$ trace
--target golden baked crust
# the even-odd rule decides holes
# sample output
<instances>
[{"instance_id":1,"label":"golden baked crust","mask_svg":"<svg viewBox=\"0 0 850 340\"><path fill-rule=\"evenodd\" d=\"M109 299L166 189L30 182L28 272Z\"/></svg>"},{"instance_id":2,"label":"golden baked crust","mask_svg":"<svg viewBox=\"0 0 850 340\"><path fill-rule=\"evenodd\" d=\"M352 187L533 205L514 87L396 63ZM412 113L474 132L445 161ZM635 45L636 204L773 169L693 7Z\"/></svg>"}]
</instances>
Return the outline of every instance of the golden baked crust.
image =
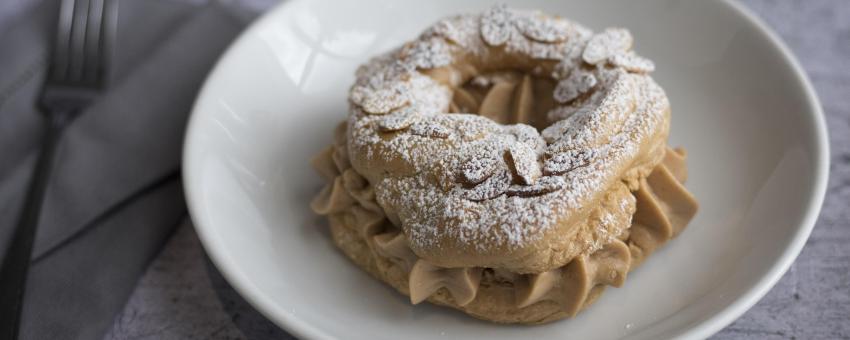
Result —
<instances>
[{"instance_id":1,"label":"golden baked crust","mask_svg":"<svg viewBox=\"0 0 850 340\"><path fill-rule=\"evenodd\" d=\"M648 75L655 65L631 52L632 36L624 29L608 29L595 35L580 25L536 12L521 12L498 6L481 15L462 15L440 21L412 42L359 68L350 96L350 116L337 130L334 145L315 158L314 165L330 183L313 202L313 210L330 217L335 243L359 265L412 298L411 302L429 301L458 308L473 316L499 322L539 323L574 315L598 296L606 285L620 286L631 268L682 229L696 211L696 202L680 183L684 180L684 153L665 150L669 124L670 106L663 91Z\"/></svg>"}]
</instances>

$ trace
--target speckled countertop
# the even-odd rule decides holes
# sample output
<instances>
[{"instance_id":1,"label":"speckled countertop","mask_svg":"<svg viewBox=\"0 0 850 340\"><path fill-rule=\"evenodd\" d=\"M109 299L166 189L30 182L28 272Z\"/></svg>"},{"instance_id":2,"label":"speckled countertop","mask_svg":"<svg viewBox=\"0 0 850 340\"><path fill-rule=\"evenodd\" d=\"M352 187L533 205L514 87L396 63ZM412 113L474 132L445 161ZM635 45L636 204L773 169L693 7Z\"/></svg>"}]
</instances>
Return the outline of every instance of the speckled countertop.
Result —
<instances>
[{"instance_id":1,"label":"speckled countertop","mask_svg":"<svg viewBox=\"0 0 850 340\"><path fill-rule=\"evenodd\" d=\"M830 135L832 168L827 197L821 214L813 233L798 259L777 285L752 309L713 338L720 339L850 339L850 216L850 60L850 0L793 1L743 0L745 4L772 26L796 54L814 84L824 107ZM291 337L256 312L228 285L206 257L191 226L187 220L149 268L106 338L117 339L284 339ZM273 5L274 1L250 0L244 5L255 12Z\"/></svg>"}]
</instances>

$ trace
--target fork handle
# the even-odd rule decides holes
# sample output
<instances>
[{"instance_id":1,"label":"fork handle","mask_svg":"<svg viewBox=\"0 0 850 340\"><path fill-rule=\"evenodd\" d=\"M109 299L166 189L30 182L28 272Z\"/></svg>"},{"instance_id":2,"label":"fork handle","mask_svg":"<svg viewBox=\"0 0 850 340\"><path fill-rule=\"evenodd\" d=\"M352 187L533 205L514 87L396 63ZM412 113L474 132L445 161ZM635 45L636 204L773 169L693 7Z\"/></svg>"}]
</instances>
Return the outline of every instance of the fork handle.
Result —
<instances>
[{"instance_id":1,"label":"fork handle","mask_svg":"<svg viewBox=\"0 0 850 340\"><path fill-rule=\"evenodd\" d=\"M0 268L0 339L16 339L18 335L24 293L41 207L44 197L53 156L57 142L69 115L64 113L47 114L47 130L43 138L43 143L36 164L35 170L29 184L23 208Z\"/></svg>"}]
</instances>

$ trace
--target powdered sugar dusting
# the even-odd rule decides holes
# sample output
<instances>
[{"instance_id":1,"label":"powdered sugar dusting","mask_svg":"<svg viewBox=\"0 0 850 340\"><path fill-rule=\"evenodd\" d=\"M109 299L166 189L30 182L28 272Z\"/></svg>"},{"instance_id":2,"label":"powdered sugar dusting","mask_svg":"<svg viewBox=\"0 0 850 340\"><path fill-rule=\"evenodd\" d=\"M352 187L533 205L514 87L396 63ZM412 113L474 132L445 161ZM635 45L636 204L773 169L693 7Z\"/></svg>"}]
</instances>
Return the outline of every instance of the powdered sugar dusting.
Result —
<instances>
[{"instance_id":1,"label":"powdered sugar dusting","mask_svg":"<svg viewBox=\"0 0 850 340\"><path fill-rule=\"evenodd\" d=\"M411 108L404 108L396 112L383 117L378 122L378 127L380 131L386 132L399 131L407 128L417 121L418 116Z\"/></svg>"},{"instance_id":2,"label":"powdered sugar dusting","mask_svg":"<svg viewBox=\"0 0 850 340\"><path fill-rule=\"evenodd\" d=\"M654 63L650 60L636 55L634 52L630 51L629 52L617 54L609 58L609 62L614 66L621 67L628 71L639 73L648 73L654 71L655 67Z\"/></svg>"},{"instance_id":3,"label":"powdered sugar dusting","mask_svg":"<svg viewBox=\"0 0 850 340\"><path fill-rule=\"evenodd\" d=\"M648 77L646 64L632 61L631 34L621 29L609 29L596 36L580 25L536 12L521 12L498 6L481 15L461 15L442 20L404 48L374 59L359 69L356 82L350 93L351 110L348 133L348 146L354 168L374 185L377 200L391 220L399 222L414 249L460 248L485 253L493 249L518 249L541 239L563 217L586 211L593 198L619 177L624 165L638 154L641 142L661 127L668 102L662 90ZM536 62L548 62L553 79L561 81L552 95L559 104L547 115L553 119L542 134L526 124L500 125L484 117L466 114L447 114L454 90L419 71L437 67L460 68L470 54L484 59L493 49L530 58ZM486 77L479 77L482 88L490 85Z\"/></svg>"},{"instance_id":4,"label":"powdered sugar dusting","mask_svg":"<svg viewBox=\"0 0 850 340\"><path fill-rule=\"evenodd\" d=\"M529 146L523 143L517 143L509 147L508 152L515 172L521 183L525 185L531 185L543 174L538 163L538 154Z\"/></svg>"},{"instance_id":5,"label":"powdered sugar dusting","mask_svg":"<svg viewBox=\"0 0 850 340\"><path fill-rule=\"evenodd\" d=\"M424 137L439 138L447 138L451 135L451 130L441 125L430 122L420 122L413 125L410 130L411 134L420 136Z\"/></svg>"},{"instance_id":6,"label":"powdered sugar dusting","mask_svg":"<svg viewBox=\"0 0 850 340\"><path fill-rule=\"evenodd\" d=\"M534 127L522 123L518 124L510 125L502 127L504 131L514 136L518 142L526 145L538 154L544 150L546 143L539 133Z\"/></svg>"},{"instance_id":7,"label":"powdered sugar dusting","mask_svg":"<svg viewBox=\"0 0 850 340\"><path fill-rule=\"evenodd\" d=\"M521 33L530 39L541 42L548 43L560 42L567 39L570 30L570 26L566 21L560 20L546 16L526 15L517 21L517 27Z\"/></svg>"},{"instance_id":8,"label":"powdered sugar dusting","mask_svg":"<svg viewBox=\"0 0 850 340\"><path fill-rule=\"evenodd\" d=\"M509 11L506 5L501 4L491 8L481 16L481 36L486 43L492 46L498 46L502 45L508 41L514 31L513 22L513 12Z\"/></svg>"},{"instance_id":9,"label":"powdered sugar dusting","mask_svg":"<svg viewBox=\"0 0 850 340\"><path fill-rule=\"evenodd\" d=\"M476 155L461 165L459 173L461 181L465 184L470 185L475 185L480 183L490 177L496 172L499 161L494 157L487 155L480 156Z\"/></svg>"},{"instance_id":10,"label":"powdered sugar dusting","mask_svg":"<svg viewBox=\"0 0 850 340\"><path fill-rule=\"evenodd\" d=\"M531 185L513 185L508 188L506 192L507 195L512 196L528 197L537 196L557 191L563 189L567 184L563 177L555 176L548 176L542 178Z\"/></svg>"},{"instance_id":11,"label":"powdered sugar dusting","mask_svg":"<svg viewBox=\"0 0 850 340\"><path fill-rule=\"evenodd\" d=\"M352 92L352 100L363 108L363 110L371 114L385 114L395 109L399 108L408 104L409 100L409 91L403 84L395 83L394 84L376 89L367 89L360 87L356 87Z\"/></svg>"},{"instance_id":12,"label":"powdered sugar dusting","mask_svg":"<svg viewBox=\"0 0 850 340\"><path fill-rule=\"evenodd\" d=\"M580 167L589 165L598 155L598 151L591 149L587 149L585 150L569 150L565 152L558 153L545 161L544 166L544 172L548 175L561 175Z\"/></svg>"},{"instance_id":13,"label":"powdered sugar dusting","mask_svg":"<svg viewBox=\"0 0 850 340\"><path fill-rule=\"evenodd\" d=\"M592 37L586 47L582 56L584 61L590 64L597 64L615 55L625 52L631 47L633 39L629 31L622 28L609 28Z\"/></svg>"},{"instance_id":14,"label":"powdered sugar dusting","mask_svg":"<svg viewBox=\"0 0 850 340\"><path fill-rule=\"evenodd\" d=\"M554 99L560 103L567 103L592 89L598 82L596 78L592 73L579 70L576 70L569 75L566 79L560 80L554 91Z\"/></svg>"},{"instance_id":15,"label":"powdered sugar dusting","mask_svg":"<svg viewBox=\"0 0 850 340\"><path fill-rule=\"evenodd\" d=\"M489 177L479 184L468 190L462 191L462 196L467 199L473 201L482 201L492 199L505 193L511 182L511 177L509 172L504 169L500 169L497 173Z\"/></svg>"},{"instance_id":16,"label":"powdered sugar dusting","mask_svg":"<svg viewBox=\"0 0 850 340\"><path fill-rule=\"evenodd\" d=\"M450 64L453 60L449 45L444 39L437 37L428 38L417 40L407 46L401 51L401 57L404 63L416 67L426 69L434 68Z\"/></svg>"}]
</instances>

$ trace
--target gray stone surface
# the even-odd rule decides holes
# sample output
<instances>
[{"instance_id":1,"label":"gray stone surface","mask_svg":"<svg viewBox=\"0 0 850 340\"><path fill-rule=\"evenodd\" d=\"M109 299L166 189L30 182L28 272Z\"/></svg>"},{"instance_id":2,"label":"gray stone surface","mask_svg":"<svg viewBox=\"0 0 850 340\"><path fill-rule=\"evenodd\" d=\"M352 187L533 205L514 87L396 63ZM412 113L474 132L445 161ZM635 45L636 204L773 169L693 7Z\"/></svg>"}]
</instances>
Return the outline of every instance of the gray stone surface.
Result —
<instances>
[{"instance_id":1,"label":"gray stone surface","mask_svg":"<svg viewBox=\"0 0 850 340\"><path fill-rule=\"evenodd\" d=\"M760 302L739 319L714 337L718 339L850 339L850 216L850 210L847 206L850 201L850 0L793 1L744 0L746 4L778 32L796 54L816 87L826 112L830 135L832 164L828 195L816 228L800 256L785 276ZM113 328L105 338L110 339L279 339L288 336L255 311L230 288L206 258L188 221L177 233L140 282L122 314L117 317ZM251 0L250 8L254 10L268 6L269 1Z\"/></svg>"}]
</instances>

